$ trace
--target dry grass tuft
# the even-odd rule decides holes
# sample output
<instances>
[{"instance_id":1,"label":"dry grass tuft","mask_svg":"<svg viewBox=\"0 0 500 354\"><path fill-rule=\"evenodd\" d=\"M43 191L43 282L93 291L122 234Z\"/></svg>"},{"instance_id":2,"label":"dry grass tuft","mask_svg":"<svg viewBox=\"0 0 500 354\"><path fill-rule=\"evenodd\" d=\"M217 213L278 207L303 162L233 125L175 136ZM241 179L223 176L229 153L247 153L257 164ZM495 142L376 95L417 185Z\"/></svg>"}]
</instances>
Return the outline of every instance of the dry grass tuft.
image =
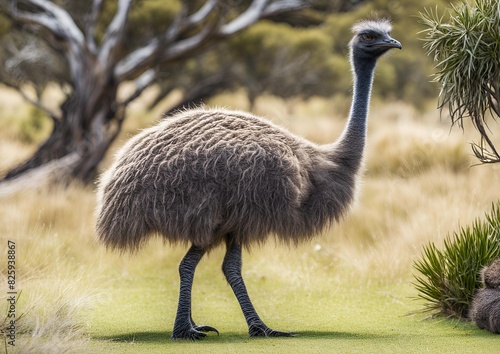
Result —
<instances>
[{"instance_id":1,"label":"dry grass tuft","mask_svg":"<svg viewBox=\"0 0 500 354\"><path fill-rule=\"evenodd\" d=\"M89 339L84 317L85 311L89 309L93 298L81 284L79 279L65 278L35 278L25 283L24 290L21 295L17 310L18 316L16 323L17 330L16 341L16 351L23 353L49 354L58 353L86 353ZM23 294L27 294L27 299L23 299Z\"/></svg>"},{"instance_id":2,"label":"dry grass tuft","mask_svg":"<svg viewBox=\"0 0 500 354\"><path fill-rule=\"evenodd\" d=\"M427 126L414 123L410 125L406 122L393 124L390 129L380 130L370 140L367 162L367 170L370 175L391 175L406 178L413 177L433 169L440 168L456 173L466 172L473 163L466 146L456 135L450 136L443 129L437 128L430 131Z\"/></svg>"}]
</instances>

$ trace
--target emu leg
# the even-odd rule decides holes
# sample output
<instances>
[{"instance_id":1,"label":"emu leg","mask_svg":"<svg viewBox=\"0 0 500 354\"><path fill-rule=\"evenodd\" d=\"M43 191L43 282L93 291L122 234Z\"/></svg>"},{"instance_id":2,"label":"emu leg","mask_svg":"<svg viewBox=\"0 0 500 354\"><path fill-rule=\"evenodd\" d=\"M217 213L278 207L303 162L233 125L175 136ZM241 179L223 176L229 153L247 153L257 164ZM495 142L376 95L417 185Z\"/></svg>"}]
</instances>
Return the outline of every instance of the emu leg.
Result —
<instances>
[{"instance_id":1,"label":"emu leg","mask_svg":"<svg viewBox=\"0 0 500 354\"><path fill-rule=\"evenodd\" d=\"M250 299L241 274L242 261L241 258L241 247L235 242L227 241L227 251L223 261L222 270L236 297L240 305L249 329L249 335L252 337L263 336L267 337L288 336L292 336L291 333L276 331L269 328L259 317Z\"/></svg>"},{"instance_id":2,"label":"emu leg","mask_svg":"<svg viewBox=\"0 0 500 354\"><path fill-rule=\"evenodd\" d=\"M193 321L191 315L191 293L195 269L205 252L205 251L192 245L189 250L179 265L180 285L178 308L171 339L186 339L195 340L200 339L206 336L205 332L213 331L219 334L219 333L215 328L208 326L197 326Z\"/></svg>"}]
</instances>

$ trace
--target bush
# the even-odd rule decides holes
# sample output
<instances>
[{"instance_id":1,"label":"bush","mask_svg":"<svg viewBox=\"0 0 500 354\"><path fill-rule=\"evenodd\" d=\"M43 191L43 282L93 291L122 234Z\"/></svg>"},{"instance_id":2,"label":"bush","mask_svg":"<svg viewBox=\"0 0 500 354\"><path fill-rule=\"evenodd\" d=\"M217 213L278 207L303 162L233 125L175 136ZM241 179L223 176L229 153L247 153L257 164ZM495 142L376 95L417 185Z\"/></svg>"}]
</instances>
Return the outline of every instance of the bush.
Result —
<instances>
[{"instance_id":1,"label":"bush","mask_svg":"<svg viewBox=\"0 0 500 354\"><path fill-rule=\"evenodd\" d=\"M444 242L444 248L440 251L433 242L424 247L422 258L414 263L414 267L421 274L415 277L414 285L419 292L418 296L426 301L425 310L432 312L435 316L439 315L457 318L465 318L475 290L481 286L479 271L494 260L500 257L500 201L493 205L490 213L486 215L486 220L475 220L472 225L461 229L459 233L454 233L452 238L448 235Z\"/></svg>"},{"instance_id":2,"label":"bush","mask_svg":"<svg viewBox=\"0 0 500 354\"><path fill-rule=\"evenodd\" d=\"M437 11L428 10L420 16L427 29L423 30L425 43L424 47L429 55L433 56L437 71L434 75L434 81L441 83L441 92L439 96L439 108L447 108L453 124L458 123L462 128L464 120L471 119L475 127L481 135L481 140L479 144L473 143L472 148L474 153L479 160L484 163L500 162L500 154L495 147L487 122L488 118L496 119L500 118L500 63L498 55L500 51L500 13L497 0L480 0L468 1L462 0L458 5L452 5L445 15L439 15Z\"/></svg>"}]
</instances>

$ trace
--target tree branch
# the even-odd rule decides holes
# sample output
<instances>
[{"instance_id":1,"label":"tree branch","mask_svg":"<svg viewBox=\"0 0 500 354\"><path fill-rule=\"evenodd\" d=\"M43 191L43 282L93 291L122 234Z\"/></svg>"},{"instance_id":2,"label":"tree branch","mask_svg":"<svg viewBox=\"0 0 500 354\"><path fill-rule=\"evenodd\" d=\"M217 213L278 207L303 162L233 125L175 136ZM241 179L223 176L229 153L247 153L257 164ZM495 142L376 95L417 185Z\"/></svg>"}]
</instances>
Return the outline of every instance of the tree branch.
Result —
<instances>
[{"instance_id":1,"label":"tree branch","mask_svg":"<svg viewBox=\"0 0 500 354\"><path fill-rule=\"evenodd\" d=\"M223 38L244 30L265 16L272 16L283 12L297 10L308 6L310 0L278 0L274 1L268 0L253 0L247 9L241 14L229 22L218 27L217 23L207 21L217 8L219 0L208 0L205 4L196 12L186 18L182 14L177 18L164 35L162 42L161 37L153 38L149 43L131 53L120 61L115 68L115 77L120 81L130 79L139 72L143 71L147 67L179 58L193 50L206 44L211 40ZM177 39L180 33L185 33L198 26L204 22L203 28L188 38ZM179 18L184 19L179 22Z\"/></svg>"},{"instance_id":2,"label":"tree branch","mask_svg":"<svg viewBox=\"0 0 500 354\"><path fill-rule=\"evenodd\" d=\"M52 111L48 108L43 105L40 100L34 100L27 95L21 88L17 88L18 91L23 98L25 100L31 104L44 112L54 121L60 121L61 119L56 113Z\"/></svg>"},{"instance_id":3,"label":"tree branch","mask_svg":"<svg viewBox=\"0 0 500 354\"><path fill-rule=\"evenodd\" d=\"M99 61L104 68L107 68L114 65L116 61L115 57L119 49L117 43L121 41L125 35L125 31L124 29L130 8L131 0L118 0L118 8L112 21L108 27L104 37L103 43L99 51L98 58Z\"/></svg>"},{"instance_id":4,"label":"tree branch","mask_svg":"<svg viewBox=\"0 0 500 354\"><path fill-rule=\"evenodd\" d=\"M281 13L299 10L310 6L311 0L279 0L271 3L267 6L264 12L263 17L275 16Z\"/></svg>"},{"instance_id":5,"label":"tree branch","mask_svg":"<svg viewBox=\"0 0 500 354\"><path fill-rule=\"evenodd\" d=\"M84 36L68 12L50 1L44 0L14 0L10 3L9 12L16 20L27 23L31 23L39 25L47 29L68 42L73 42L80 47L83 46L84 40ZM17 3L21 3L32 6L35 6L43 10L43 12L34 12L20 11L17 6Z\"/></svg>"},{"instance_id":6,"label":"tree branch","mask_svg":"<svg viewBox=\"0 0 500 354\"><path fill-rule=\"evenodd\" d=\"M204 44L206 44L206 40L210 38L215 32L215 25L211 24L205 26L201 31L194 35L176 42L166 48L160 56L161 61L167 61L172 60L178 58L192 50L197 48Z\"/></svg>"},{"instance_id":7,"label":"tree branch","mask_svg":"<svg viewBox=\"0 0 500 354\"><path fill-rule=\"evenodd\" d=\"M119 82L124 81L131 78L134 71L136 70L138 71L143 69L155 55L157 55L159 49L159 45L160 41L156 38L153 38L148 44L132 52L119 62L116 64L114 72L115 76Z\"/></svg>"},{"instance_id":8,"label":"tree branch","mask_svg":"<svg viewBox=\"0 0 500 354\"><path fill-rule=\"evenodd\" d=\"M93 0L91 11L87 20L85 32L85 36L87 40L87 45L90 51L95 54L97 52L97 48L95 40L95 31L97 23L99 13L101 9L103 0Z\"/></svg>"},{"instance_id":9,"label":"tree branch","mask_svg":"<svg viewBox=\"0 0 500 354\"><path fill-rule=\"evenodd\" d=\"M130 103L141 95L143 91L147 88L153 83L156 78L157 74L157 69L150 69L146 71L135 80L135 84L136 88L134 92L128 97L117 105L125 107Z\"/></svg>"},{"instance_id":10,"label":"tree branch","mask_svg":"<svg viewBox=\"0 0 500 354\"><path fill-rule=\"evenodd\" d=\"M254 0L244 13L220 28L218 34L222 36L230 36L247 28L264 17L274 16L282 13L299 10L310 6L310 0L278 0L269 2L269 0Z\"/></svg>"},{"instance_id":11,"label":"tree branch","mask_svg":"<svg viewBox=\"0 0 500 354\"><path fill-rule=\"evenodd\" d=\"M229 36L242 30L246 28L250 25L256 22L260 19L263 14L265 9L269 2L269 0L253 0L249 7L240 15L230 22L224 25L218 30L218 34L222 36Z\"/></svg>"},{"instance_id":12,"label":"tree branch","mask_svg":"<svg viewBox=\"0 0 500 354\"><path fill-rule=\"evenodd\" d=\"M78 89L81 76L85 74L82 61L83 53L86 44L84 35L73 20L68 12L50 1L44 0L12 0L9 7L9 13L16 21L38 25L49 31L52 35L47 38L48 43L56 49L64 52L69 64L74 87ZM16 5L20 3L40 9L40 11L35 10L32 12L24 11L20 11ZM57 45L59 41L64 42L67 46Z\"/></svg>"},{"instance_id":13,"label":"tree branch","mask_svg":"<svg viewBox=\"0 0 500 354\"><path fill-rule=\"evenodd\" d=\"M3 84L14 89L15 90L22 96L22 98L32 105L36 107L46 113L53 121L57 122L61 120L60 116L48 108L43 105L40 100L40 99L35 100L30 97L29 96L22 88L10 83L6 81L2 81Z\"/></svg>"},{"instance_id":14,"label":"tree branch","mask_svg":"<svg viewBox=\"0 0 500 354\"><path fill-rule=\"evenodd\" d=\"M175 41L182 32L192 29L208 19L215 9L220 0L208 0L198 11L186 17L186 6L181 10L163 36L159 36L152 39L144 46L135 50L120 61L115 68L115 77L120 81L131 79L134 74L143 70L150 65L152 65L154 60L162 55L162 51ZM168 54L164 53L163 57L168 57ZM190 43L188 41L183 43ZM202 29L203 34L205 34Z\"/></svg>"},{"instance_id":15,"label":"tree branch","mask_svg":"<svg viewBox=\"0 0 500 354\"><path fill-rule=\"evenodd\" d=\"M207 19L214 10L219 2L219 0L208 0L199 10L188 17L184 23L184 27L193 27L201 23Z\"/></svg>"}]
</instances>

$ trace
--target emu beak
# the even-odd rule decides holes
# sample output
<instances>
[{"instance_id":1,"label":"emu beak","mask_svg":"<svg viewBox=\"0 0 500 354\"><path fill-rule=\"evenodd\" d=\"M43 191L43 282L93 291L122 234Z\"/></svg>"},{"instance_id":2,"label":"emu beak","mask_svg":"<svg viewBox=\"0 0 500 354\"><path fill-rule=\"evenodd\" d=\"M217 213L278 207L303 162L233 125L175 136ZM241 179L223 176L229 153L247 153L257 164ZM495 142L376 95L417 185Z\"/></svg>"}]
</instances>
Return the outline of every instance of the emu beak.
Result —
<instances>
[{"instance_id":1,"label":"emu beak","mask_svg":"<svg viewBox=\"0 0 500 354\"><path fill-rule=\"evenodd\" d=\"M387 38L373 45L379 47L391 48L395 48L402 49L402 46L400 42L390 37Z\"/></svg>"}]
</instances>

